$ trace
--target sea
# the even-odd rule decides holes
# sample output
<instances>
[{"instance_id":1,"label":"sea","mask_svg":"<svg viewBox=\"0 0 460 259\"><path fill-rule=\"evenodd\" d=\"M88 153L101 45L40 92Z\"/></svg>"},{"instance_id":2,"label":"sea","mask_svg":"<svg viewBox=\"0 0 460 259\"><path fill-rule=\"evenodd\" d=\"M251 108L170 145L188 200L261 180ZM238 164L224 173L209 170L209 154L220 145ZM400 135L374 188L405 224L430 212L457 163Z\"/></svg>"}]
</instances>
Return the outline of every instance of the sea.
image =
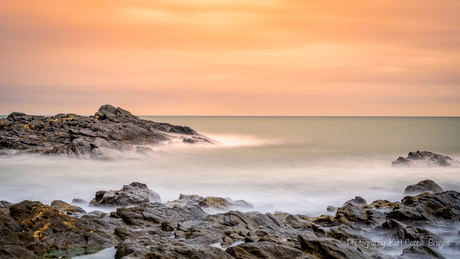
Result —
<instances>
[{"instance_id":1,"label":"sea","mask_svg":"<svg viewBox=\"0 0 460 259\"><path fill-rule=\"evenodd\" d=\"M142 116L143 119L189 126L201 134L218 141L215 145L201 144L171 143L153 146L154 154L150 156L132 156L111 161L42 156L0 156L0 199L15 203L24 200L37 200L49 205L54 200L62 200L69 203L75 198L81 198L89 202L98 190L117 190L132 182L146 183L149 188L160 194L162 202L178 199L180 194L196 194L204 197L213 196L246 201L254 205L254 210L273 213L277 211L314 216L325 214L328 206L342 206L345 201L360 195L370 203L379 199L400 201L407 186L426 179L432 179L445 190L460 190L460 167L392 167L391 162L411 151L432 151L460 160L460 117L246 117L192 116ZM95 209L83 205L84 210L90 211Z\"/></svg>"}]
</instances>

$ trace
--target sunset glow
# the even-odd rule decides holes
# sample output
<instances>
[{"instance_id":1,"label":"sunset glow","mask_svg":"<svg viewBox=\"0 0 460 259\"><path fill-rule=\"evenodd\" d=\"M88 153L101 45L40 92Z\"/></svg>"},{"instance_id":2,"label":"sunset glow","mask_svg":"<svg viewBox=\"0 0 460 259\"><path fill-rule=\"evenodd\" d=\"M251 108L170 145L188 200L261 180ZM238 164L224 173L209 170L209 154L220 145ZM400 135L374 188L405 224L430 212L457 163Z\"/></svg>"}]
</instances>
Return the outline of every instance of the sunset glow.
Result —
<instances>
[{"instance_id":1,"label":"sunset glow","mask_svg":"<svg viewBox=\"0 0 460 259\"><path fill-rule=\"evenodd\" d=\"M364 1L234 0L215 1L207 0L130 0L44 1L2 0L0 6L0 114L22 111L31 114L54 114L60 112L73 112L92 115L102 104L110 103L141 115L296 115L319 116L460 116L460 2L453 0Z\"/></svg>"}]
</instances>

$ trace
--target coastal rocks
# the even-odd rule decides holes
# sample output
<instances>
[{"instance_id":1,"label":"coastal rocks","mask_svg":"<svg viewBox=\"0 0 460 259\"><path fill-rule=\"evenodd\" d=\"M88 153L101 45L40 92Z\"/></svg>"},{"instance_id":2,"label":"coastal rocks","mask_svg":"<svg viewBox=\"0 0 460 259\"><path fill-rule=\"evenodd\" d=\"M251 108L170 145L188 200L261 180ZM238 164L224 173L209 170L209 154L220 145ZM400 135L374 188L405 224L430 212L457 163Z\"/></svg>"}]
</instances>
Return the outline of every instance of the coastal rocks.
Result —
<instances>
[{"instance_id":1,"label":"coastal rocks","mask_svg":"<svg viewBox=\"0 0 460 259\"><path fill-rule=\"evenodd\" d=\"M209 212L227 211L232 209L247 210L254 209L253 205L243 200L239 200L235 201L229 198L211 197L207 197L205 198L201 196L197 195L190 195L180 194L179 200L169 201L164 205L171 206L177 205L180 206L184 206L193 204L199 206L205 210Z\"/></svg>"},{"instance_id":2,"label":"coastal rocks","mask_svg":"<svg viewBox=\"0 0 460 259\"><path fill-rule=\"evenodd\" d=\"M212 144L214 141L200 134L188 127L155 122L138 118L126 110L109 105L104 105L92 116L87 117L74 114L60 114L50 117L30 115L14 112L5 119L0 119L0 155L31 154L61 155L80 158L113 159L124 157L127 152L132 152L139 155L149 155L154 151L144 145L152 145L160 143L177 142Z\"/></svg>"},{"instance_id":3,"label":"coastal rocks","mask_svg":"<svg viewBox=\"0 0 460 259\"><path fill-rule=\"evenodd\" d=\"M65 250L74 247L97 247L99 248L110 247L116 244L119 240L113 235L91 227L84 220L73 218L52 207L43 204L37 201L24 201L9 206L9 213L4 215L0 215L0 255L12 258L34 258L49 251L60 250Z\"/></svg>"},{"instance_id":4,"label":"coastal rocks","mask_svg":"<svg viewBox=\"0 0 460 259\"><path fill-rule=\"evenodd\" d=\"M427 246L412 246L414 247L407 248L403 250L403 255L399 258L404 259L445 259L447 258L443 256L431 248Z\"/></svg>"},{"instance_id":5,"label":"coastal rocks","mask_svg":"<svg viewBox=\"0 0 460 259\"><path fill-rule=\"evenodd\" d=\"M407 186L405 190L404 194L411 195L423 193L429 191L427 192L432 192L436 193L440 192L444 192L444 190L437 184L434 181L427 179L416 184Z\"/></svg>"},{"instance_id":6,"label":"coastal rocks","mask_svg":"<svg viewBox=\"0 0 460 259\"><path fill-rule=\"evenodd\" d=\"M95 198L90 202L90 205L97 206L126 206L146 203L153 202L157 202L161 201L159 194L149 189L146 184L141 183L137 182L134 182L128 185L124 185L122 189L117 191L112 190L110 191L100 191L96 192Z\"/></svg>"},{"instance_id":7,"label":"coastal rocks","mask_svg":"<svg viewBox=\"0 0 460 259\"><path fill-rule=\"evenodd\" d=\"M288 258L301 258L307 254L298 249L288 246L271 242L261 242L251 243L253 242L244 244L228 248L226 252L235 258L239 259L250 258L265 258L269 259Z\"/></svg>"},{"instance_id":8,"label":"coastal rocks","mask_svg":"<svg viewBox=\"0 0 460 259\"><path fill-rule=\"evenodd\" d=\"M433 153L429 151L419 151L415 152L409 152L407 158L400 157L395 161L392 162L392 166L408 166L412 165L433 166L440 166L442 167L447 166L451 166L451 164L459 164L459 161L456 160L444 155L440 154Z\"/></svg>"},{"instance_id":9,"label":"coastal rocks","mask_svg":"<svg viewBox=\"0 0 460 259\"><path fill-rule=\"evenodd\" d=\"M411 221L415 223L418 221L422 222L431 222L437 220L445 220L453 222L460 222L460 193L453 191L447 191L445 192L432 194L427 192L416 196L406 196L401 202L401 207L388 213L388 217L402 221Z\"/></svg>"}]
</instances>

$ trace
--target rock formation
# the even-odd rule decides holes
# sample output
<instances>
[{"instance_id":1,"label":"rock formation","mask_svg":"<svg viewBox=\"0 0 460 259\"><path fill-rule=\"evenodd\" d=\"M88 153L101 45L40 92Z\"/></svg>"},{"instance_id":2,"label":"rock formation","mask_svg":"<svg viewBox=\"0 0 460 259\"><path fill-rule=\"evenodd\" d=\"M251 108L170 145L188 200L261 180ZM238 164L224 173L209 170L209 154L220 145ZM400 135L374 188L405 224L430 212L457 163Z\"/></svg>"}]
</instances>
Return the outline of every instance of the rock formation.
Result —
<instances>
[{"instance_id":1,"label":"rock formation","mask_svg":"<svg viewBox=\"0 0 460 259\"><path fill-rule=\"evenodd\" d=\"M451 166L452 163L458 165L459 161L453 159L447 156L440 154L433 153L429 151L419 151L415 152L409 152L407 158L400 157L395 161L392 162L392 166L408 166L412 165L435 166L440 166L442 167L447 166Z\"/></svg>"},{"instance_id":2,"label":"rock formation","mask_svg":"<svg viewBox=\"0 0 460 259\"><path fill-rule=\"evenodd\" d=\"M122 151L132 151L145 154L154 151L146 146L174 141L180 141L184 143L215 143L210 139L201 135L189 127L156 122L141 119L127 111L110 105L104 105L92 116L87 117L74 114L60 114L50 117L31 115L15 112L11 113L7 118L0 120L0 154L10 155L15 154L34 153L52 155L62 155L74 157L85 158L112 159L123 156Z\"/></svg>"}]
</instances>

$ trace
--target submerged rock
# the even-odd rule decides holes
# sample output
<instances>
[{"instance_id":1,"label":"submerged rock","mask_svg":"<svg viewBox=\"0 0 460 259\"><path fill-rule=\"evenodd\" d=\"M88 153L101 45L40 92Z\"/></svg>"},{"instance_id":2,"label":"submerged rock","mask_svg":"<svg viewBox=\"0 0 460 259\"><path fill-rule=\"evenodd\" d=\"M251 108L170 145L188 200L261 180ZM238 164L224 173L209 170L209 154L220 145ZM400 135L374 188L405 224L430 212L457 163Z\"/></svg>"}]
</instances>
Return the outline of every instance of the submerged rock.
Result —
<instances>
[{"instance_id":1,"label":"submerged rock","mask_svg":"<svg viewBox=\"0 0 460 259\"><path fill-rule=\"evenodd\" d=\"M414 165L435 166L449 166L453 163L458 165L460 162L445 155L433 153L429 151L417 151L415 152L409 152L407 158L400 157L396 160L392 162L392 166L407 166Z\"/></svg>"},{"instance_id":2,"label":"submerged rock","mask_svg":"<svg viewBox=\"0 0 460 259\"><path fill-rule=\"evenodd\" d=\"M50 117L30 115L14 112L5 119L0 119L0 155L11 155L32 153L36 154L59 155L82 158L115 159L125 156L123 152L132 152L147 155L153 152L150 148L144 146L176 140L191 143L216 143L212 140L199 134L189 127L155 122L141 119L126 110L109 105L102 105L95 115L89 117L73 114L60 114Z\"/></svg>"},{"instance_id":3,"label":"submerged rock","mask_svg":"<svg viewBox=\"0 0 460 259\"><path fill-rule=\"evenodd\" d=\"M112 190L110 191L100 191L96 192L95 198L90 202L90 205L97 206L125 206L155 202L160 202L161 200L159 194L149 189L146 184L141 183L137 182L134 182L128 185L124 185L122 189L117 191Z\"/></svg>"},{"instance_id":4,"label":"submerged rock","mask_svg":"<svg viewBox=\"0 0 460 259\"><path fill-rule=\"evenodd\" d=\"M437 184L434 181L427 179L416 184L407 186L405 190L404 194L411 195L423 193L429 191L427 192L432 192L436 193L440 192L444 192L444 190Z\"/></svg>"}]
</instances>

